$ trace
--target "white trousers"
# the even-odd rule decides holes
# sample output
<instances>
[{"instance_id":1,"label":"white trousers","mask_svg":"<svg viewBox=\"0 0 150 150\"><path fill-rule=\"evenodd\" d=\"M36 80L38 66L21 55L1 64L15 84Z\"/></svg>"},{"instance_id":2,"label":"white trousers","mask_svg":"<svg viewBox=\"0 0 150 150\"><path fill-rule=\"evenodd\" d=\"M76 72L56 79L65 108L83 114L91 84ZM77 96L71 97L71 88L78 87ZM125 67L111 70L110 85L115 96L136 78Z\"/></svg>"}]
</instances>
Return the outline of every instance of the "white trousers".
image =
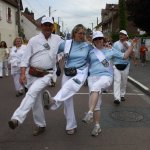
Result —
<instances>
[{"instance_id":1,"label":"white trousers","mask_svg":"<svg viewBox=\"0 0 150 150\"><path fill-rule=\"evenodd\" d=\"M0 61L0 76L2 77L4 75L8 76L8 70L9 72L8 67L8 60L3 60L5 61Z\"/></svg>"},{"instance_id":2,"label":"white trousers","mask_svg":"<svg viewBox=\"0 0 150 150\"><path fill-rule=\"evenodd\" d=\"M30 87L29 88L27 93L26 94L26 95L22 101L19 107L17 108L12 117L12 119L16 119L20 122L18 123L23 123L23 122L25 119L28 112L32 109L33 113L33 118L36 125L41 127L45 127L46 125L45 117L44 115L42 103L42 95L43 91L42 91L48 84L49 86L49 80L51 80L52 75L50 74L47 75L39 78L33 77L30 78L32 82Z\"/></svg>"},{"instance_id":3,"label":"white trousers","mask_svg":"<svg viewBox=\"0 0 150 150\"><path fill-rule=\"evenodd\" d=\"M78 70L77 72L77 75L73 77L68 77L64 75L63 74L62 83L62 87L59 91L54 98L56 101L56 105L50 108L53 110L57 109L64 100L64 114L66 118L67 125L66 126L66 130L69 130L77 127L77 123L75 117L73 101L73 97L80 89L84 83L87 77L88 68L85 69L81 71L82 70Z\"/></svg>"},{"instance_id":4,"label":"white trousers","mask_svg":"<svg viewBox=\"0 0 150 150\"><path fill-rule=\"evenodd\" d=\"M22 84L21 85L19 81L20 79L20 72L13 74L13 77L15 88L16 91L19 91L23 89L23 85Z\"/></svg>"},{"instance_id":5,"label":"white trousers","mask_svg":"<svg viewBox=\"0 0 150 150\"><path fill-rule=\"evenodd\" d=\"M0 61L0 77L4 76L3 75L3 61Z\"/></svg>"},{"instance_id":6,"label":"white trousers","mask_svg":"<svg viewBox=\"0 0 150 150\"><path fill-rule=\"evenodd\" d=\"M4 72L7 77L9 74L8 63L8 59L5 59L3 62Z\"/></svg>"},{"instance_id":7,"label":"white trousers","mask_svg":"<svg viewBox=\"0 0 150 150\"><path fill-rule=\"evenodd\" d=\"M114 91L114 98L115 100L119 100L120 101L122 96L123 98L126 93L127 80L129 72L130 65L129 63L125 70L121 71L119 70L114 66L113 65L114 71L114 83L113 87Z\"/></svg>"},{"instance_id":8,"label":"white trousers","mask_svg":"<svg viewBox=\"0 0 150 150\"><path fill-rule=\"evenodd\" d=\"M109 76L92 76L88 77L88 79L89 93L93 92L91 91L95 91L99 92L100 96L99 94L99 98L98 101L94 110L96 111L101 109L100 108L102 102L102 98L101 91L102 93L103 89L106 89L111 86L112 82L113 82L113 78Z\"/></svg>"}]
</instances>

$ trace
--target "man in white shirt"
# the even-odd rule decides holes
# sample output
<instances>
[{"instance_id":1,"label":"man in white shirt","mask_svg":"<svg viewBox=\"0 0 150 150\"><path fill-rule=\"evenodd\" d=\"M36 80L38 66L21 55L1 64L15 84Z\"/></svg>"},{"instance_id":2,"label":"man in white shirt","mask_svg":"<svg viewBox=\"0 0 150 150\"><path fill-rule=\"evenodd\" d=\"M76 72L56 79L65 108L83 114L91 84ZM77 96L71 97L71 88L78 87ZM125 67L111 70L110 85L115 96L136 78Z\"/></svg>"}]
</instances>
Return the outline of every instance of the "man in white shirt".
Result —
<instances>
[{"instance_id":1,"label":"man in white shirt","mask_svg":"<svg viewBox=\"0 0 150 150\"><path fill-rule=\"evenodd\" d=\"M53 29L54 25L53 19L50 17L43 17L41 23L41 32L40 34L35 36L29 40L25 53L21 62L21 73L20 82L25 85L28 89L28 91L25 96L20 105L16 110L13 115L11 119L8 123L11 129L15 129L18 125L22 124L25 119L28 112L32 109L33 113L33 117L36 127L34 131L33 130L33 135L36 136L44 132L45 130L46 124L42 103L42 91L49 83L55 74L56 65L56 56L58 49L60 43L61 43L62 39L58 35L52 34Z\"/></svg>"},{"instance_id":2,"label":"man in white shirt","mask_svg":"<svg viewBox=\"0 0 150 150\"><path fill-rule=\"evenodd\" d=\"M121 101L125 101L125 98L124 97L126 92L127 78L129 73L130 63L130 58L126 59L127 60L123 59L115 58L113 62L114 62L114 67L113 65L114 71L114 82L113 86L114 90L114 103L118 105ZM125 30L121 30L119 33L119 40L117 41L113 44L113 48L114 48L119 51L123 53L125 53L126 52L128 48L131 44L127 39L128 39L128 35L126 31Z\"/></svg>"}]
</instances>

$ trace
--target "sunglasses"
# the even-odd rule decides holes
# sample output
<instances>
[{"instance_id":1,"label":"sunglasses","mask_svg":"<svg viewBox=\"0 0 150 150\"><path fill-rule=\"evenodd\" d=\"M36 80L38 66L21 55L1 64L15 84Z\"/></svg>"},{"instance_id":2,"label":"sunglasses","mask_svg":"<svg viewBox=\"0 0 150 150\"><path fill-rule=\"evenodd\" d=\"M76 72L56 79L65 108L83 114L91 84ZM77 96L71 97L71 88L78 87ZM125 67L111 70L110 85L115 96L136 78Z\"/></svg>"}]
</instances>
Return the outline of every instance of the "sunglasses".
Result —
<instances>
[{"instance_id":1,"label":"sunglasses","mask_svg":"<svg viewBox=\"0 0 150 150\"><path fill-rule=\"evenodd\" d=\"M93 41L102 40L104 38L102 37L96 37L98 38L94 38Z\"/></svg>"},{"instance_id":2,"label":"sunglasses","mask_svg":"<svg viewBox=\"0 0 150 150\"><path fill-rule=\"evenodd\" d=\"M49 27L50 27L54 24L50 23L46 22L48 23L44 23L43 25Z\"/></svg>"}]
</instances>

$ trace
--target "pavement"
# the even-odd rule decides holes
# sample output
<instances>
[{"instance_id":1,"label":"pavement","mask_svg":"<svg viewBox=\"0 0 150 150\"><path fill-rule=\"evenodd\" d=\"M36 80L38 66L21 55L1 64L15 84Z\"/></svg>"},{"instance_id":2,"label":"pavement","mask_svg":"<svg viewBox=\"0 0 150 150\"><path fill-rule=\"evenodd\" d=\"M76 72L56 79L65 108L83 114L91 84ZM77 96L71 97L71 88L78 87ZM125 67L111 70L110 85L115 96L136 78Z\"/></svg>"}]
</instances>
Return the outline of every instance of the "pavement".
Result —
<instances>
[{"instance_id":1,"label":"pavement","mask_svg":"<svg viewBox=\"0 0 150 150\"><path fill-rule=\"evenodd\" d=\"M131 62L130 70L128 78L128 81L135 85L136 86L146 94L149 96L150 96L150 61L147 61L144 66L142 66L139 60L138 61L137 65L135 65Z\"/></svg>"},{"instance_id":2,"label":"pavement","mask_svg":"<svg viewBox=\"0 0 150 150\"><path fill-rule=\"evenodd\" d=\"M0 80L0 88L1 90L0 95L1 99L0 112L0 123L1 127L0 134L0 150L67 150L123 150L150 150L150 141L149 143L150 135L150 103L149 99L150 93L150 62L146 62L146 64L143 68L140 63L135 67L131 62L131 66L129 76L129 82L133 82L128 84L127 93L126 95L127 101L123 102L117 107L113 102L113 94L107 93L103 95L103 104L101 116L101 121L102 133L98 137L94 138L90 136L90 132L93 127L93 124L85 124L81 121L86 111L88 106L87 102L88 98L88 86L84 86L74 98L75 111L78 124L78 130L76 134L72 136L66 135L65 130L65 121L63 113L63 107L54 112L49 110L50 111L44 110L47 124L46 132L41 135L36 137L32 136L32 130L34 125L33 120L32 113L29 113L24 123L14 130L10 130L8 127L8 121L11 117L13 112L19 105L23 97L15 97L14 85L11 77L4 78ZM60 87L60 78L57 86L53 88L48 87L54 96ZM145 92L148 96L142 93ZM141 88L139 90L135 87ZM139 91L141 90L144 92Z\"/></svg>"}]
</instances>

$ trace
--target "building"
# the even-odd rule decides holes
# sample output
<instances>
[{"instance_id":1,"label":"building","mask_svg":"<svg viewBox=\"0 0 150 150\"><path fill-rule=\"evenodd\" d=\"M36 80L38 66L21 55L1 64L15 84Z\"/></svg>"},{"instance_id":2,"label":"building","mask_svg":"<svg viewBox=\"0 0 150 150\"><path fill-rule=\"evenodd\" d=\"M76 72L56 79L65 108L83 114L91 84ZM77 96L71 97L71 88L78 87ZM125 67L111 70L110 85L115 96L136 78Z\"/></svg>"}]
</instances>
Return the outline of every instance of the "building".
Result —
<instances>
[{"instance_id":1,"label":"building","mask_svg":"<svg viewBox=\"0 0 150 150\"><path fill-rule=\"evenodd\" d=\"M112 33L118 33L120 29L119 28L119 12L118 8L119 10L118 4L106 4L106 6L104 10L103 8L101 12L101 16L102 20L101 23L96 26L95 28L97 29L101 28L103 33L104 33L105 37L107 37L109 40L111 37ZM127 21L127 29L126 29L129 34L133 34L135 35L139 34L139 31L137 27L135 27L133 22L131 21Z\"/></svg>"},{"instance_id":2,"label":"building","mask_svg":"<svg viewBox=\"0 0 150 150\"><path fill-rule=\"evenodd\" d=\"M9 48L10 47L14 44L13 43L14 38L18 36L18 27L20 24L19 25L20 10L23 10L22 1L20 0L0 0L0 41L5 40Z\"/></svg>"},{"instance_id":3,"label":"building","mask_svg":"<svg viewBox=\"0 0 150 150\"><path fill-rule=\"evenodd\" d=\"M30 38L36 35L40 32L40 23L37 22L34 18L34 14L33 12L29 13L22 12L21 14L20 21L21 28L22 32L22 35L23 39L28 41Z\"/></svg>"}]
</instances>

